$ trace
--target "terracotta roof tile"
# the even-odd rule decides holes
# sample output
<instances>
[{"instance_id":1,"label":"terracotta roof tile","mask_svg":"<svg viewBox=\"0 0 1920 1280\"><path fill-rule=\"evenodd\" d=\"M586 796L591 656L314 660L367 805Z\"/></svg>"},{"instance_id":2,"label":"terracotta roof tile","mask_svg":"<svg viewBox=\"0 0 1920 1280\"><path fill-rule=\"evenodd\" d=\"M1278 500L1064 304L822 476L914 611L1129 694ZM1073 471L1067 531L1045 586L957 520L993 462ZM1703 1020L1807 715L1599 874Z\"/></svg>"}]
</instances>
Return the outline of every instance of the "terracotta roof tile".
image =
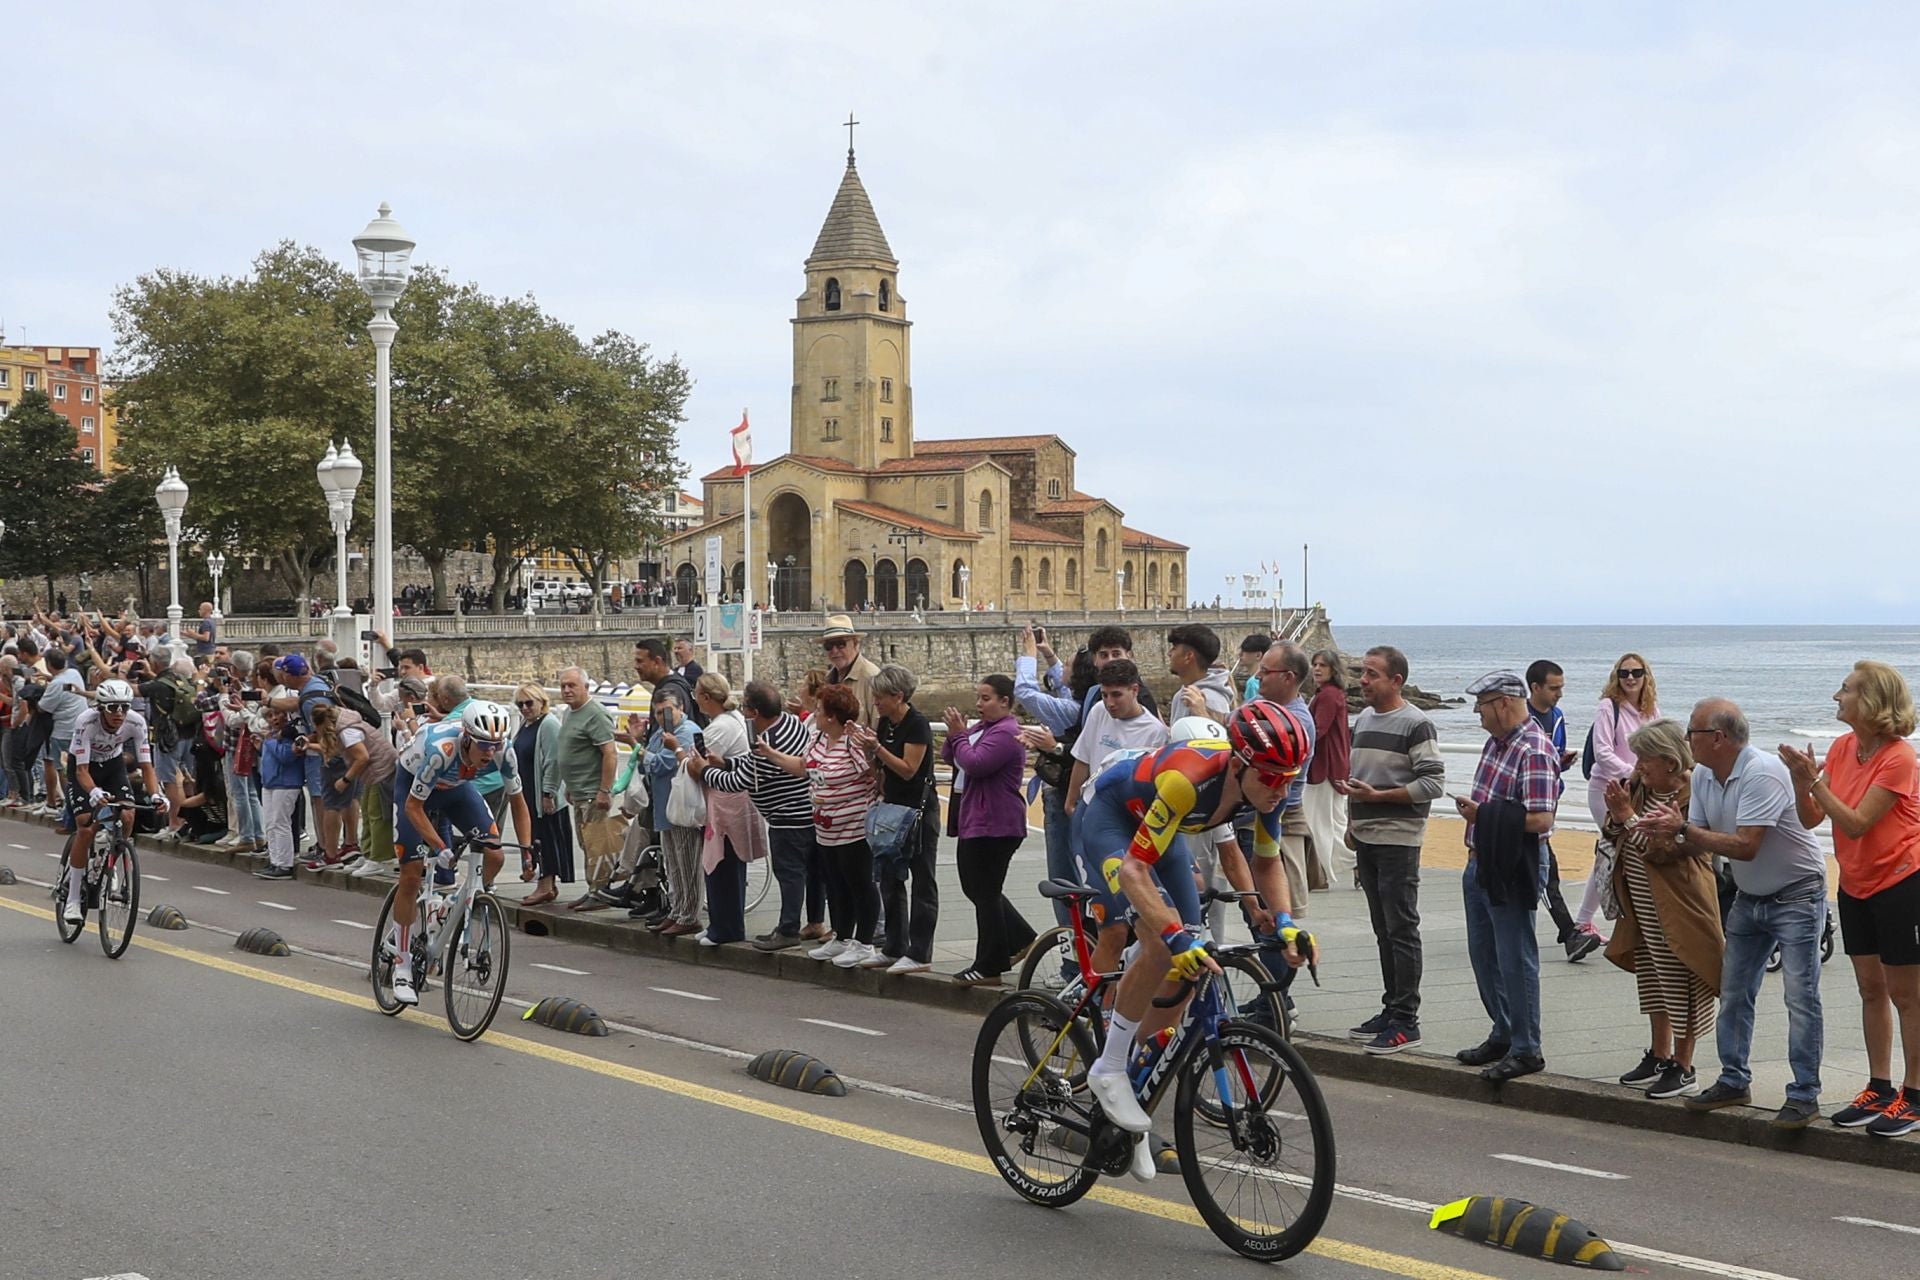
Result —
<instances>
[{"instance_id":1,"label":"terracotta roof tile","mask_svg":"<svg viewBox=\"0 0 1920 1280\"><path fill-rule=\"evenodd\" d=\"M1009 522L1009 539L1015 542L1041 542L1080 545L1082 540L1066 533L1026 522L1015 520Z\"/></svg>"},{"instance_id":2,"label":"terracotta roof tile","mask_svg":"<svg viewBox=\"0 0 1920 1280\"><path fill-rule=\"evenodd\" d=\"M1177 550L1190 550L1186 545L1138 530L1123 526L1122 531L1122 546L1129 548Z\"/></svg>"},{"instance_id":3,"label":"terracotta roof tile","mask_svg":"<svg viewBox=\"0 0 1920 1280\"><path fill-rule=\"evenodd\" d=\"M1004 452L1030 450L1061 441L1057 435L1034 435L984 437L938 440L917 440L914 447L917 453L938 453L942 454Z\"/></svg>"},{"instance_id":4,"label":"terracotta roof tile","mask_svg":"<svg viewBox=\"0 0 1920 1280\"><path fill-rule=\"evenodd\" d=\"M818 470L842 474L863 474L860 468L838 459L808 455L786 454L763 463L754 464L753 470L764 470L768 467L783 461L792 461ZM709 482L736 478L732 464L727 464L701 477L702 481Z\"/></svg>"},{"instance_id":5,"label":"terracotta roof tile","mask_svg":"<svg viewBox=\"0 0 1920 1280\"><path fill-rule=\"evenodd\" d=\"M1060 515L1083 514L1102 505L1108 505L1105 500L1077 494L1073 499L1057 500L1040 505L1035 508L1036 514L1043 515Z\"/></svg>"},{"instance_id":6,"label":"terracotta roof tile","mask_svg":"<svg viewBox=\"0 0 1920 1280\"><path fill-rule=\"evenodd\" d=\"M878 520L949 539L977 541L981 536L950 525L929 520L885 505L861 501L843 500L835 504L837 508Z\"/></svg>"},{"instance_id":7,"label":"terracotta roof tile","mask_svg":"<svg viewBox=\"0 0 1920 1280\"><path fill-rule=\"evenodd\" d=\"M957 473L985 459L985 455L942 455L886 460L878 469L879 474L943 472Z\"/></svg>"}]
</instances>

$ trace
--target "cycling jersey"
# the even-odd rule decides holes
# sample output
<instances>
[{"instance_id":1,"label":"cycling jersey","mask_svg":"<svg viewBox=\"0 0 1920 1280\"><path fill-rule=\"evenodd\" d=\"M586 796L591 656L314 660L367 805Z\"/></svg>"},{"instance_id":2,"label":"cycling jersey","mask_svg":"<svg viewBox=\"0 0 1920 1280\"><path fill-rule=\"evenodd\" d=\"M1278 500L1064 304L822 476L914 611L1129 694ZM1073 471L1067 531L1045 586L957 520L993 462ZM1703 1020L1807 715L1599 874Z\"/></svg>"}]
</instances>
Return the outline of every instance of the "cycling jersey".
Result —
<instances>
[{"instance_id":1,"label":"cycling jersey","mask_svg":"<svg viewBox=\"0 0 1920 1280\"><path fill-rule=\"evenodd\" d=\"M144 765L152 763L147 722L137 711L128 710L118 730L109 731L103 722L98 707L88 707L77 719L68 749L73 763L78 766L120 760L129 746L135 748L138 762Z\"/></svg>"},{"instance_id":2,"label":"cycling jersey","mask_svg":"<svg viewBox=\"0 0 1920 1280\"><path fill-rule=\"evenodd\" d=\"M1225 741L1194 740L1109 764L1096 782L1096 794L1110 796L1138 821L1126 855L1150 864L1158 862L1181 832L1198 832L1231 820L1232 813L1216 815L1226 789L1228 766L1233 758L1231 746ZM1280 807L1256 816L1254 854L1263 857L1279 857Z\"/></svg>"},{"instance_id":3,"label":"cycling jersey","mask_svg":"<svg viewBox=\"0 0 1920 1280\"><path fill-rule=\"evenodd\" d=\"M410 780L406 793L424 802L438 791L446 791L471 783L484 766L472 767L463 763L461 748L462 724L458 721L444 721L424 727L399 754L397 767ZM507 796L521 795L521 784L511 746L503 745L490 762L497 765Z\"/></svg>"}]
</instances>

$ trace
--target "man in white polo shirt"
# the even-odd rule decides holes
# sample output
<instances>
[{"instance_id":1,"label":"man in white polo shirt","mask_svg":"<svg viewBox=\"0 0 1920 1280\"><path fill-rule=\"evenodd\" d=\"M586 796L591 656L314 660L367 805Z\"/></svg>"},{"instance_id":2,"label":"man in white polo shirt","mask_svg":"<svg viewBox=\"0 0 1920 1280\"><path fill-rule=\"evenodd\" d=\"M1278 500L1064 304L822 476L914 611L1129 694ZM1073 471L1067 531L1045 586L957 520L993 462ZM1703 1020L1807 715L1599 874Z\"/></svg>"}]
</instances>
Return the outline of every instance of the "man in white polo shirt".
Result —
<instances>
[{"instance_id":1,"label":"man in white polo shirt","mask_svg":"<svg viewBox=\"0 0 1920 1280\"><path fill-rule=\"evenodd\" d=\"M1778 757L1750 746L1748 723L1736 703L1712 698L1696 704L1685 733L1696 760L1688 813L1683 818L1673 806L1658 807L1639 820L1643 829L1673 836L1682 847L1729 859L1738 894L1727 919L1717 1043L1723 1071L1716 1083L1684 1104L1698 1112L1751 1103L1749 1060L1757 998L1771 951L1779 947L1789 1025L1788 1054L1794 1077L1772 1125L1787 1129L1803 1128L1817 1118L1823 1036L1819 947L1826 908L1825 858L1811 833L1799 821L1790 773Z\"/></svg>"}]
</instances>

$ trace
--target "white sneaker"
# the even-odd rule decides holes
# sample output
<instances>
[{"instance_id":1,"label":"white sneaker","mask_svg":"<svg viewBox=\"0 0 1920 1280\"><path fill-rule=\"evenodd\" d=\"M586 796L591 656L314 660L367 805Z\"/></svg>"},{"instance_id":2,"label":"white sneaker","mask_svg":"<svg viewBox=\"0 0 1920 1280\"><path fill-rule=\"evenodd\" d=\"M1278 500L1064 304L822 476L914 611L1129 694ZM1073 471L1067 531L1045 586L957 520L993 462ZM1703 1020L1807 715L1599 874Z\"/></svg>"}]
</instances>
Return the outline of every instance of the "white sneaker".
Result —
<instances>
[{"instance_id":1,"label":"white sneaker","mask_svg":"<svg viewBox=\"0 0 1920 1280\"><path fill-rule=\"evenodd\" d=\"M1156 1175L1157 1169L1154 1158L1156 1143L1151 1133L1144 1133L1134 1139L1129 1174L1141 1183L1151 1181Z\"/></svg>"},{"instance_id":2,"label":"white sneaker","mask_svg":"<svg viewBox=\"0 0 1920 1280\"><path fill-rule=\"evenodd\" d=\"M407 1005L417 1005L418 999L411 973L403 974L396 970L392 980L392 989L394 997L399 1003Z\"/></svg>"},{"instance_id":3,"label":"white sneaker","mask_svg":"<svg viewBox=\"0 0 1920 1280\"><path fill-rule=\"evenodd\" d=\"M878 947L870 948L870 954L859 963L860 968L882 970L892 967L896 958L885 954Z\"/></svg>"},{"instance_id":4,"label":"white sneaker","mask_svg":"<svg viewBox=\"0 0 1920 1280\"><path fill-rule=\"evenodd\" d=\"M808 957L817 961L825 961L834 960L851 945L847 941L837 938L833 938L807 952Z\"/></svg>"},{"instance_id":5,"label":"white sneaker","mask_svg":"<svg viewBox=\"0 0 1920 1280\"><path fill-rule=\"evenodd\" d=\"M930 963L916 961L907 956L903 955L891 963L886 972L890 974L908 974L929 971L933 967Z\"/></svg>"},{"instance_id":6,"label":"white sneaker","mask_svg":"<svg viewBox=\"0 0 1920 1280\"><path fill-rule=\"evenodd\" d=\"M1108 1119L1121 1129L1137 1134L1147 1134L1151 1125L1150 1119L1141 1107L1125 1072L1101 1072L1097 1068L1088 1071L1087 1083L1102 1107Z\"/></svg>"},{"instance_id":7,"label":"white sneaker","mask_svg":"<svg viewBox=\"0 0 1920 1280\"><path fill-rule=\"evenodd\" d=\"M834 966L849 969L860 966L862 963L878 954L872 944L851 941L831 962Z\"/></svg>"},{"instance_id":8,"label":"white sneaker","mask_svg":"<svg viewBox=\"0 0 1920 1280\"><path fill-rule=\"evenodd\" d=\"M379 874L384 868L385 864L371 859L364 858L346 873L354 877L365 877Z\"/></svg>"},{"instance_id":9,"label":"white sneaker","mask_svg":"<svg viewBox=\"0 0 1920 1280\"><path fill-rule=\"evenodd\" d=\"M694 940L700 947L716 947L722 944L711 939L705 929L694 935Z\"/></svg>"},{"instance_id":10,"label":"white sneaker","mask_svg":"<svg viewBox=\"0 0 1920 1280\"><path fill-rule=\"evenodd\" d=\"M71 924L85 923L85 911L81 902L70 899L64 903L62 917L65 922Z\"/></svg>"}]
</instances>

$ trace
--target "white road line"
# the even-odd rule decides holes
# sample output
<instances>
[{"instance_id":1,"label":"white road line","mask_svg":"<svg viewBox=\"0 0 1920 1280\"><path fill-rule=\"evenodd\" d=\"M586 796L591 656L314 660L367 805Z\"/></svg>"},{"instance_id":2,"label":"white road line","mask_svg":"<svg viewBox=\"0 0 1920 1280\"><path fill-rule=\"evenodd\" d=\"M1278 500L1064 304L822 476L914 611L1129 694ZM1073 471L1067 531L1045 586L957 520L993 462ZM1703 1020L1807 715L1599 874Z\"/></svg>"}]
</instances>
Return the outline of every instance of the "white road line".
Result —
<instances>
[{"instance_id":1,"label":"white road line","mask_svg":"<svg viewBox=\"0 0 1920 1280\"><path fill-rule=\"evenodd\" d=\"M331 921L333 923L367 931L372 931L374 927L373 925L358 921L339 919Z\"/></svg>"},{"instance_id":2,"label":"white road line","mask_svg":"<svg viewBox=\"0 0 1920 1280\"><path fill-rule=\"evenodd\" d=\"M17 850L29 850L29 846L17 843L9 842L8 847Z\"/></svg>"},{"instance_id":3,"label":"white road line","mask_svg":"<svg viewBox=\"0 0 1920 1280\"><path fill-rule=\"evenodd\" d=\"M142 873L142 878L158 882L167 882L169 878L149 873Z\"/></svg>"},{"instance_id":4,"label":"white road line","mask_svg":"<svg viewBox=\"0 0 1920 1280\"><path fill-rule=\"evenodd\" d=\"M1622 1174L1513 1154L1501 1153L1493 1153L1490 1158L1498 1160L1606 1180L1630 1180L1630 1175Z\"/></svg>"},{"instance_id":5,"label":"white road line","mask_svg":"<svg viewBox=\"0 0 1920 1280\"><path fill-rule=\"evenodd\" d=\"M532 962L530 966L574 976L590 976L589 972L567 967L537 962Z\"/></svg>"},{"instance_id":6,"label":"white road line","mask_svg":"<svg viewBox=\"0 0 1920 1280\"><path fill-rule=\"evenodd\" d=\"M692 992L679 989L654 986L647 989L658 993L693 1000L707 1002L717 1002L720 998L705 994Z\"/></svg>"},{"instance_id":7,"label":"white road line","mask_svg":"<svg viewBox=\"0 0 1920 1280\"><path fill-rule=\"evenodd\" d=\"M54 859L59 859L62 855L57 852L47 852L44 856Z\"/></svg>"},{"instance_id":8,"label":"white road line","mask_svg":"<svg viewBox=\"0 0 1920 1280\"><path fill-rule=\"evenodd\" d=\"M116 1273L115 1275L93 1278L91 1280L147 1280L147 1277L138 1273Z\"/></svg>"},{"instance_id":9,"label":"white road line","mask_svg":"<svg viewBox=\"0 0 1920 1280\"><path fill-rule=\"evenodd\" d=\"M222 890L205 886L195 885L193 888L198 891L220 896L231 896L229 891Z\"/></svg>"},{"instance_id":10,"label":"white road line","mask_svg":"<svg viewBox=\"0 0 1920 1280\"><path fill-rule=\"evenodd\" d=\"M297 910L295 907L265 900L258 900L258 905L289 912Z\"/></svg>"},{"instance_id":11,"label":"white road line","mask_svg":"<svg viewBox=\"0 0 1920 1280\"><path fill-rule=\"evenodd\" d=\"M1853 1225L1886 1230L1904 1234L1920 1235L1920 1227L1910 1226L1867 1218L1850 1216L1839 1216L1833 1220Z\"/></svg>"},{"instance_id":12,"label":"white road line","mask_svg":"<svg viewBox=\"0 0 1920 1280\"><path fill-rule=\"evenodd\" d=\"M797 1020L807 1023L871 1037L884 1037L887 1033L851 1024L822 1019L810 1018L802 1018Z\"/></svg>"},{"instance_id":13,"label":"white road line","mask_svg":"<svg viewBox=\"0 0 1920 1280\"><path fill-rule=\"evenodd\" d=\"M1009 1057L995 1054L990 1056L992 1061L1018 1068L1029 1068L1031 1064Z\"/></svg>"}]
</instances>

